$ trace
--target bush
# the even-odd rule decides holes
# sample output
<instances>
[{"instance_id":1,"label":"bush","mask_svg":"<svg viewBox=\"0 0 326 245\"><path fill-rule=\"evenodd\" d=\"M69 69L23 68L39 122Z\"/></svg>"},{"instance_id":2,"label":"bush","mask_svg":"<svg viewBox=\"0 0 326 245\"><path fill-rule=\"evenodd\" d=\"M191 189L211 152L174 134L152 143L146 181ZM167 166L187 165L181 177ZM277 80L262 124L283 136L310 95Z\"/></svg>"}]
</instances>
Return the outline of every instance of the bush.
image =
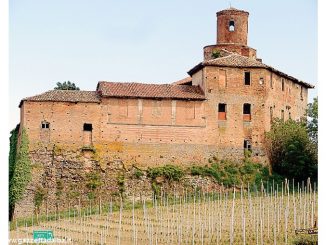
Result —
<instances>
[{"instance_id":1,"label":"bush","mask_svg":"<svg viewBox=\"0 0 326 245\"><path fill-rule=\"evenodd\" d=\"M318 243L318 237L313 235L300 235L300 237L296 238L293 242L294 245L317 245Z\"/></svg>"},{"instance_id":2,"label":"bush","mask_svg":"<svg viewBox=\"0 0 326 245\"><path fill-rule=\"evenodd\" d=\"M45 198L47 193L45 189L39 186L38 186L35 192L34 197L34 204L37 210L38 212L39 210L39 209L43 202Z\"/></svg>"},{"instance_id":3,"label":"bush","mask_svg":"<svg viewBox=\"0 0 326 245\"><path fill-rule=\"evenodd\" d=\"M139 179L144 175L142 171L138 169L136 169L133 174L137 180L138 179Z\"/></svg>"},{"instance_id":4,"label":"bush","mask_svg":"<svg viewBox=\"0 0 326 245\"><path fill-rule=\"evenodd\" d=\"M236 164L230 161L220 161L220 163L213 162L210 166L200 166L194 165L189 168L190 175L196 176L194 175L203 176L208 176L214 178L217 182L226 186L234 186L232 185L240 186L242 182L246 186L248 182L251 187L255 185L260 186L261 182L265 183L274 177L270 176L268 167L262 165L258 163L253 163L250 159L246 159L242 164ZM282 182L280 180L275 177L276 181Z\"/></svg>"},{"instance_id":5,"label":"bush","mask_svg":"<svg viewBox=\"0 0 326 245\"><path fill-rule=\"evenodd\" d=\"M184 176L184 172L183 171L179 166L169 165L165 165L165 166L153 168L149 168L147 171L147 176L153 179L155 179L160 176L164 177L165 178L169 181L175 180L173 181L178 181Z\"/></svg>"}]
</instances>

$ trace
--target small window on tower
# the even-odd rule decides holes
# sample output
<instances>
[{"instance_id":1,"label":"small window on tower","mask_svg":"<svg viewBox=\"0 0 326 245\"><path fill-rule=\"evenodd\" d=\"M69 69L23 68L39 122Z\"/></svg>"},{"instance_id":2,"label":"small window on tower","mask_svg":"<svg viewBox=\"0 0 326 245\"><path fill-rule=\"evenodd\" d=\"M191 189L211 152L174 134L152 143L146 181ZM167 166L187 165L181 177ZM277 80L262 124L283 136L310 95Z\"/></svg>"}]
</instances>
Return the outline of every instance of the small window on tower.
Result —
<instances>
[{"instance_id":1,"label":"small window on tower","mask_svg":"<svg viewBox=\"0 0 326 245\"><path fill-rule=\"evenodd\" d=\"M235 24L234 20L230 20L229 23L229 31L232 32L235 30Z\"/></svg>"},{"instance_id":2,"label":"small window on tower","mask_svg":"<svg viewBox=\"0 0 326 245\"><path fill-rule=\"evenodd\" d=\"M251 83L250 78L251 80L250 76L250 72L245 72L245 78L244 76L245 84L246 85L250 85L250 81Z\"/></svg>"},{"instance_id":3,"label":"small window on tower","mask_svg":"<svg viewBox=\"0 0 326 245\"><path fill-rule=\"evenodd\" d=\"M282 92L283 90L284 92L285 87L285 83L283 78L281 81Z\"/></svg>"},{"instance_id":4,"label":"small window on tower","mask_svg":"<svg viewBox=\"0 0 326 245\"><path fill-rule=\"evenodd\" d=\"M50 123L46 122L42 122L41 125L42 129L49 129Z\"/></svg>"}]
</instances>

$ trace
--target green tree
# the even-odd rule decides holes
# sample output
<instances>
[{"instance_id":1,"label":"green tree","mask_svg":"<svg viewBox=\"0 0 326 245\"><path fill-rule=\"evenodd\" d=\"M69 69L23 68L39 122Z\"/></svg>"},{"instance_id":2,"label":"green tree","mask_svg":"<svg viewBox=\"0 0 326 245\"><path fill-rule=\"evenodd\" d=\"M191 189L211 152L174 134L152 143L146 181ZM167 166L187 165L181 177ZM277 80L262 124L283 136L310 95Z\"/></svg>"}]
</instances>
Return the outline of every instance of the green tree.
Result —
<instances>
[{"instance_id":1,"label":"green tree","mask_svg":"<svg viewBox=\"0 0 326 245\"><path fill-rule=\"evenodd\" d=\"M317 97L313 99L313 103L309 103L308 106L307 115L308 117L307 126L309 134L312 140L318 144L318 97Z\"/></svg>"},{"instance_id":2,"label":"green tree","mask_svg":"<svg viewBox=\"0 0 326 245\"><path fill-rule=\"evenodd\" d=\"M313 179L317 179L317 156L314 150L314 143L310 138L305 124L291 120L284 122L278 119L273 122L273 123L270 131L266 134L266 146L273 171L287 178L293 178L297 180L306 180L309 176Z\"/></svg>"},{"instance_id":3,"label":"green tree","mask_svg":"<svg viewBox=\"0 0 326 245\"><path fill-rule=\"evenodd\" d=\"M56 83L56 87L53 89L58 90L80 90L79 87L76 86L75 83L71 83L70 81L64 81L63 83L59 82Z\"/></svg>"},{"instance_id":4,"label":"green tree","mask_svg":"<svg viewBox=\"0 0 326 245\"><path fill-rule=\"evenodd\" d=\"M11 177L9 181L9 218L11 221L14 211L15 204L22 199L24 193L28 183L31 179L31 162L29 156L29 143L26 131L22 128L20 137L20 141L18 145L18 149L15 157L15 161L10 163L9 173ZM9 159L12 161L12 157Z\"/></svg>"}]
</instances>

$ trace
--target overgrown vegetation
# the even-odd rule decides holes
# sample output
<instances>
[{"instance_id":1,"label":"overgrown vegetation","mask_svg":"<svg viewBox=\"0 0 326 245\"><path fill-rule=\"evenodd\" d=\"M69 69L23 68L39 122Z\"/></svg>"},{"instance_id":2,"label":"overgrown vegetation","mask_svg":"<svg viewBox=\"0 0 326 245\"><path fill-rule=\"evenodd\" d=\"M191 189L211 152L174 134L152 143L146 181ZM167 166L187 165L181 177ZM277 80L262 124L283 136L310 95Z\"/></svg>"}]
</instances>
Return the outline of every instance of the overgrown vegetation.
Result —
<instances>
[{"instance_id":1,"label":"overgrown vegetation","mask_svg":"<svg viewBox=\"0 0 326 245\"><path fill-rule=\"evenodd\" d=\"M218 58L221 56L220 50L214 50L212 53L212 58L215 58L213 59Z\"/></svg>"},{"instance_id":2,"label":"overgrown vegetation","mask_svg":"<svg viewBox=\"0 0 326 245\"><path fill-rule=\"evenodd\" d=\"M177 166L169 164L159 167L149 168L147 171L147 176L154 180L155 179L158 177L164 177L166 180L171 181L179 181L184 175L185 174L183 170L178 166Z\"/></svg>"},{"instance_id":3,"label":"overgrown vegetation","mask_svg":"<svg viewBox=\"0 0 326 245\"><path fill-rule=\"evenodd\" d=\"M91 172L86 174L86 187L87 187L89 191L87 194L89 200L92 200L96 198L96 194L98 187L100 187L102 185L101 178L98 172L93 171Z\"/></svg>"},{"instance_id":4,"label":"overgrown vegetation","mask_svg":"<svg viewBox=\"0 0 326 245\"><path fill-rule=\"evenodd\" d=\"M317 245L318 243L318 236L314 235L300 235L300 236L296 238L293 242L294 245Z\"/></svg>"},{"instance_id":5,"label":"overgrown vegetation","mask_svg":"<svg viewBox=\"0 0 326 245\"><path fill-rule=\"evenodd\" d=\"M11 220L14 211L14 207L17 202L22 198L25 191L27 185L31 179L31 162L29 156L29 144L28 137L24 128L21 130L21 134L20 143L17 151L15 156L15 148L17 148L17 142L18 136L19 126L12 132L12 136L10 138L10 146L11 146L9 158L9 178L10 176L9 183L9 204L10 210L9 219Z\"/></svg>"},{"instance_id":6,"label":"overgrown vegetation","mask_svg":"<svg viewBox=\"0 0 326 245\"><path fill-rule=\"evenodd\" d=\"M121 174L119 174L117 178L117 183L119 188L119 192L121 195L121 197L125 190L125 177L123 173Z\"/></svg>"},{"instance_id":7,"label":"overgrown vegetation","mask_svg":"<svg viewBox=\"0 0 326 245\"><path fill-rule=\"evenodd\" d=\"M47 193L46 189L40 186L38 186L35 192L34 197L34 204L36 213L39 213L40 208L42 204L46 197Z\"/></svg>"},{"instance_id":8,"label":"overgrown vegetation","mask_svg":"<svg viewBox=\"0 0 326 245\"><path fill-rule=\"evenodd\" d=\"M260 186L261 182L265 183L270 180L281 181L278 176L272 175L269 174L269 170L267 166L264 166L258 163L254 163L249 160L244 161L242 164L237 164L229 161L225 161L214 161L211 165L201 166L191 166L189 170L191 175L208 176L214 178L217 182L226 186L240 186L241 184L253 186Z\"/></svg>"},{"instance_id":9,"label":"overgrown vegetation","mask_svg":"<svg viewBox=\"0 0 326 245\"><path fill-rule=\"evenodd\" d=\"M289 179L294 178L296 181L305 180L309 177L315 181L317 178L317 150L316 152L317 145L313 142L309 136L307 128L305 123L288 120L284 122L281 120L275 119L270 130L266 135L266 145L273 172L281 175Z\"/></svg>"}]
</instances>

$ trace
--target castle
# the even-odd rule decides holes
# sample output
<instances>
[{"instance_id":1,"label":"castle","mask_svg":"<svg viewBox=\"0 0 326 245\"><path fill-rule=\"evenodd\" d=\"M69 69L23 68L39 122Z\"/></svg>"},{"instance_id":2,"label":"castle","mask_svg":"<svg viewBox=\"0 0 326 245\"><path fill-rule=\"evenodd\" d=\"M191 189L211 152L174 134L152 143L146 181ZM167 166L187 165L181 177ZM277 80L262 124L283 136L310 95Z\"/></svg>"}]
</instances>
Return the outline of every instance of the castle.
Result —
<instances>
[{"instance_id":1,"label":"castle","mask_svg":"<svg viewBox=\"0 0 326 245\"><path fill-rule=\"evenodd\" d=\"M217 12L217 39L216 44L204 47L204 60L188 71L189 77L169 84L128 83L99 81L95 91L51 90L38 95L22 99L20 104L21 118L21 126L25 128L29 138L32 162L51 162L49 157L56 148L66 151L79 152L86 159L84 163L87 170L91 165L87 159L96 160L105 165L108 162L118 160L127 168L134 165L143 168L170 163L186 166L193 164L206 164L211 155L223 159L243 159L245 150L251 151L253 160L268 164L268 160L264 146L264 133L270 130L272 118L277 118L298 120L305 115L308 90L313 86L263 63L256 55L256 50L247 45L249 12L231 8ZM61 163L73 158L67 153L66 158L62 157L55 160Z\"/></svg>"},{"instance_id":2,"label":"castle","mask_svg":"<svg viewBox=\"0 0 326 245\"><path fill-rule=\"evenodd\" d=\"M80 147L101 145L108 154L117 156L124 161L142 165L153 165L172 162L183 164L198 162L205 162L210 155L215 154L222 158L241 158L245 149L251 150L253 158L266 162L266 155L264 149L264 133L270 129L272 117L297 120L305 114L308 90L312 86L263 63L256 56L256 50L247 46L248 26L248 12L232 8L217 12L217 44L204 47L204 60L189 71L189 77L171 84L122 83L101 81L97 85L96 91L67 91L54 90L23 99L20 104L21 114L21 124L27 131L31 143L72 145Z\"/></svg>"}]
</instances>

